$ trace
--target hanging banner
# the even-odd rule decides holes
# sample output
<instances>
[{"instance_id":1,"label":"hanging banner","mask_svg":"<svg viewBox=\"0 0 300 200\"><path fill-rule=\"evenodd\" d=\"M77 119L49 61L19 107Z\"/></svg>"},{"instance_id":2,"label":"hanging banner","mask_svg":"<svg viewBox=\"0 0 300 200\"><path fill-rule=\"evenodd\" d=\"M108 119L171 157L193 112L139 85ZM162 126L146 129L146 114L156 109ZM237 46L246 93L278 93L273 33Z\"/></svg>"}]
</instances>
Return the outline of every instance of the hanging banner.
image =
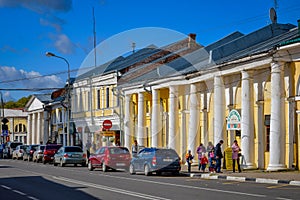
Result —
<instances>
[{"instance_id":1,"label":"hanging banner","mask_svg":"<svg viewBox=\"0 0 300 200\"><path fill-rule=\"evenodd\" d=\"M241 117L238 111L234 109L232 110L231 110L227 118L227 130L240 130L241 128Z\"/></svg>"}]
</instances>

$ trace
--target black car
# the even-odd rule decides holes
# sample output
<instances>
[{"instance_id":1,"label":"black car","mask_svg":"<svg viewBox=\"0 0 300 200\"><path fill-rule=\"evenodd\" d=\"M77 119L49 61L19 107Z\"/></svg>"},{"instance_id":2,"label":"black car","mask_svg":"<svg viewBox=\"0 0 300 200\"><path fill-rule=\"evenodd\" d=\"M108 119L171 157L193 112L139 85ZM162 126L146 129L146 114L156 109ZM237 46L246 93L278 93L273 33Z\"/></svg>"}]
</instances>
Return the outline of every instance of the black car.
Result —
<instances>
[{"instance_id":1,"label":"black car","mask_svg":"<svg viewBox=\"0 0 300 200\"><path fill-rule=\"evenodd\" d=\"M39 145L35 144L31 144L33 145L29 145L24 152L23 156L23 160L32 161L33 159L33 154L36 150Z\"/></svg>"},{"instance_id":2,"label":"black car","mask_svg":"<svg viewBox=\"0 0 300 200\"><path fill-rule=\"evenodd\" d=\"M179 174L179 173L181 169L180 158L176 152L176 151L172 149L152 148L145 148L141 150L140 149L139 153L132 158L129 169L130 174L134 174L137 172L143 172L147 176L154 172L158 175L159 175L163 172L170 172L174 174L175 175Z\"/></svg>"}]
</instances>

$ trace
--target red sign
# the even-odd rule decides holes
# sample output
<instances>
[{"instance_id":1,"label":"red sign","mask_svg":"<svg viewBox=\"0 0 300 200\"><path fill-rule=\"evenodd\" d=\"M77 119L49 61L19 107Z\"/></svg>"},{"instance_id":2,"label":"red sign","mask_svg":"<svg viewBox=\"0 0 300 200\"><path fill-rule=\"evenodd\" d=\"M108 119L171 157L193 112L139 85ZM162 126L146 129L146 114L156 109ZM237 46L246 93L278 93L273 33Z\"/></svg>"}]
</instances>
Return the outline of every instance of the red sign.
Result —
<instances>
[{"instance_id":1,"label":"red sign","mask_svg":"<svg viewBox=\"0 0 300 200\"><path fill-rule=\"evenodd\" d=\"M108 129L112 128L112 124L111 120L104 120L103 123L103 128L106 130L110 130Z\"/></svg>"}]
</instances>

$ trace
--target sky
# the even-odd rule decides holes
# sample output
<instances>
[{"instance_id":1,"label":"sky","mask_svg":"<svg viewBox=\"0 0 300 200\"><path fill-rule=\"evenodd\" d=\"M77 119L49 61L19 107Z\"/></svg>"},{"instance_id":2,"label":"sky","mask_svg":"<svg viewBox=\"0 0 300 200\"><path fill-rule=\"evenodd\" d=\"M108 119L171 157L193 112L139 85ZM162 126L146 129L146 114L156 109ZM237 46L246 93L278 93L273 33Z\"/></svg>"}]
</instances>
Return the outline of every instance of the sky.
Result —
<instances>
[{"instance_id":1,"label":"sky","mask_svg":"<svg viewBox=\"0 0 300 200\"><path fill-rule=\"evenodd\" d=\"M195 0L153 0L149 1L143 0L0 0L0 91L5 101L14 100L33 94L49 92L45 89L51 89L63 87L68 77L68 66L70 70L71 77L76 77L83 68L93 64L94 41L97 47L96 53L97 57L96 65L101 64L117 56L124 55L132 50L132 42L136 44L135 49L139 49L151 44L164 45L192 33L197 34L196 41L205 46L217 41L236 31L246 34L250 33L271 23L269 16L269 8L276 7L278 22L284 24L288 23L297 25L297 21L300 17L300 0L230 0L226 1L222 0L207 1ZM46 57L45 52L51 52L60 57Z\"/></svg>"}]
</instances>

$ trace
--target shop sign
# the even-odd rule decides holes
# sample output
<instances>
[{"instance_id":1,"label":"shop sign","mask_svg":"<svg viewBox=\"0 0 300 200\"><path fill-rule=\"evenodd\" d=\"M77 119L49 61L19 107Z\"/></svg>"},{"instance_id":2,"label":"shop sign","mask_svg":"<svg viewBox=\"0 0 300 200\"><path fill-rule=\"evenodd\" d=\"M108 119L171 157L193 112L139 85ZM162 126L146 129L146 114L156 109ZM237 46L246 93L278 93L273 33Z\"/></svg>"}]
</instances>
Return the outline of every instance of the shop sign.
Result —
<instances>
[{"instance_id":1,"label":"shop sign","mask_svg":"<svg viewBox=\"0 0 300 200\"><path fill-rule=\"evenodd\" d=\"M241 128L241 117L238 111L234 109L232 110L231 110L227 118L227 130L240 130Z\"/></svg>"}]
</instances>

